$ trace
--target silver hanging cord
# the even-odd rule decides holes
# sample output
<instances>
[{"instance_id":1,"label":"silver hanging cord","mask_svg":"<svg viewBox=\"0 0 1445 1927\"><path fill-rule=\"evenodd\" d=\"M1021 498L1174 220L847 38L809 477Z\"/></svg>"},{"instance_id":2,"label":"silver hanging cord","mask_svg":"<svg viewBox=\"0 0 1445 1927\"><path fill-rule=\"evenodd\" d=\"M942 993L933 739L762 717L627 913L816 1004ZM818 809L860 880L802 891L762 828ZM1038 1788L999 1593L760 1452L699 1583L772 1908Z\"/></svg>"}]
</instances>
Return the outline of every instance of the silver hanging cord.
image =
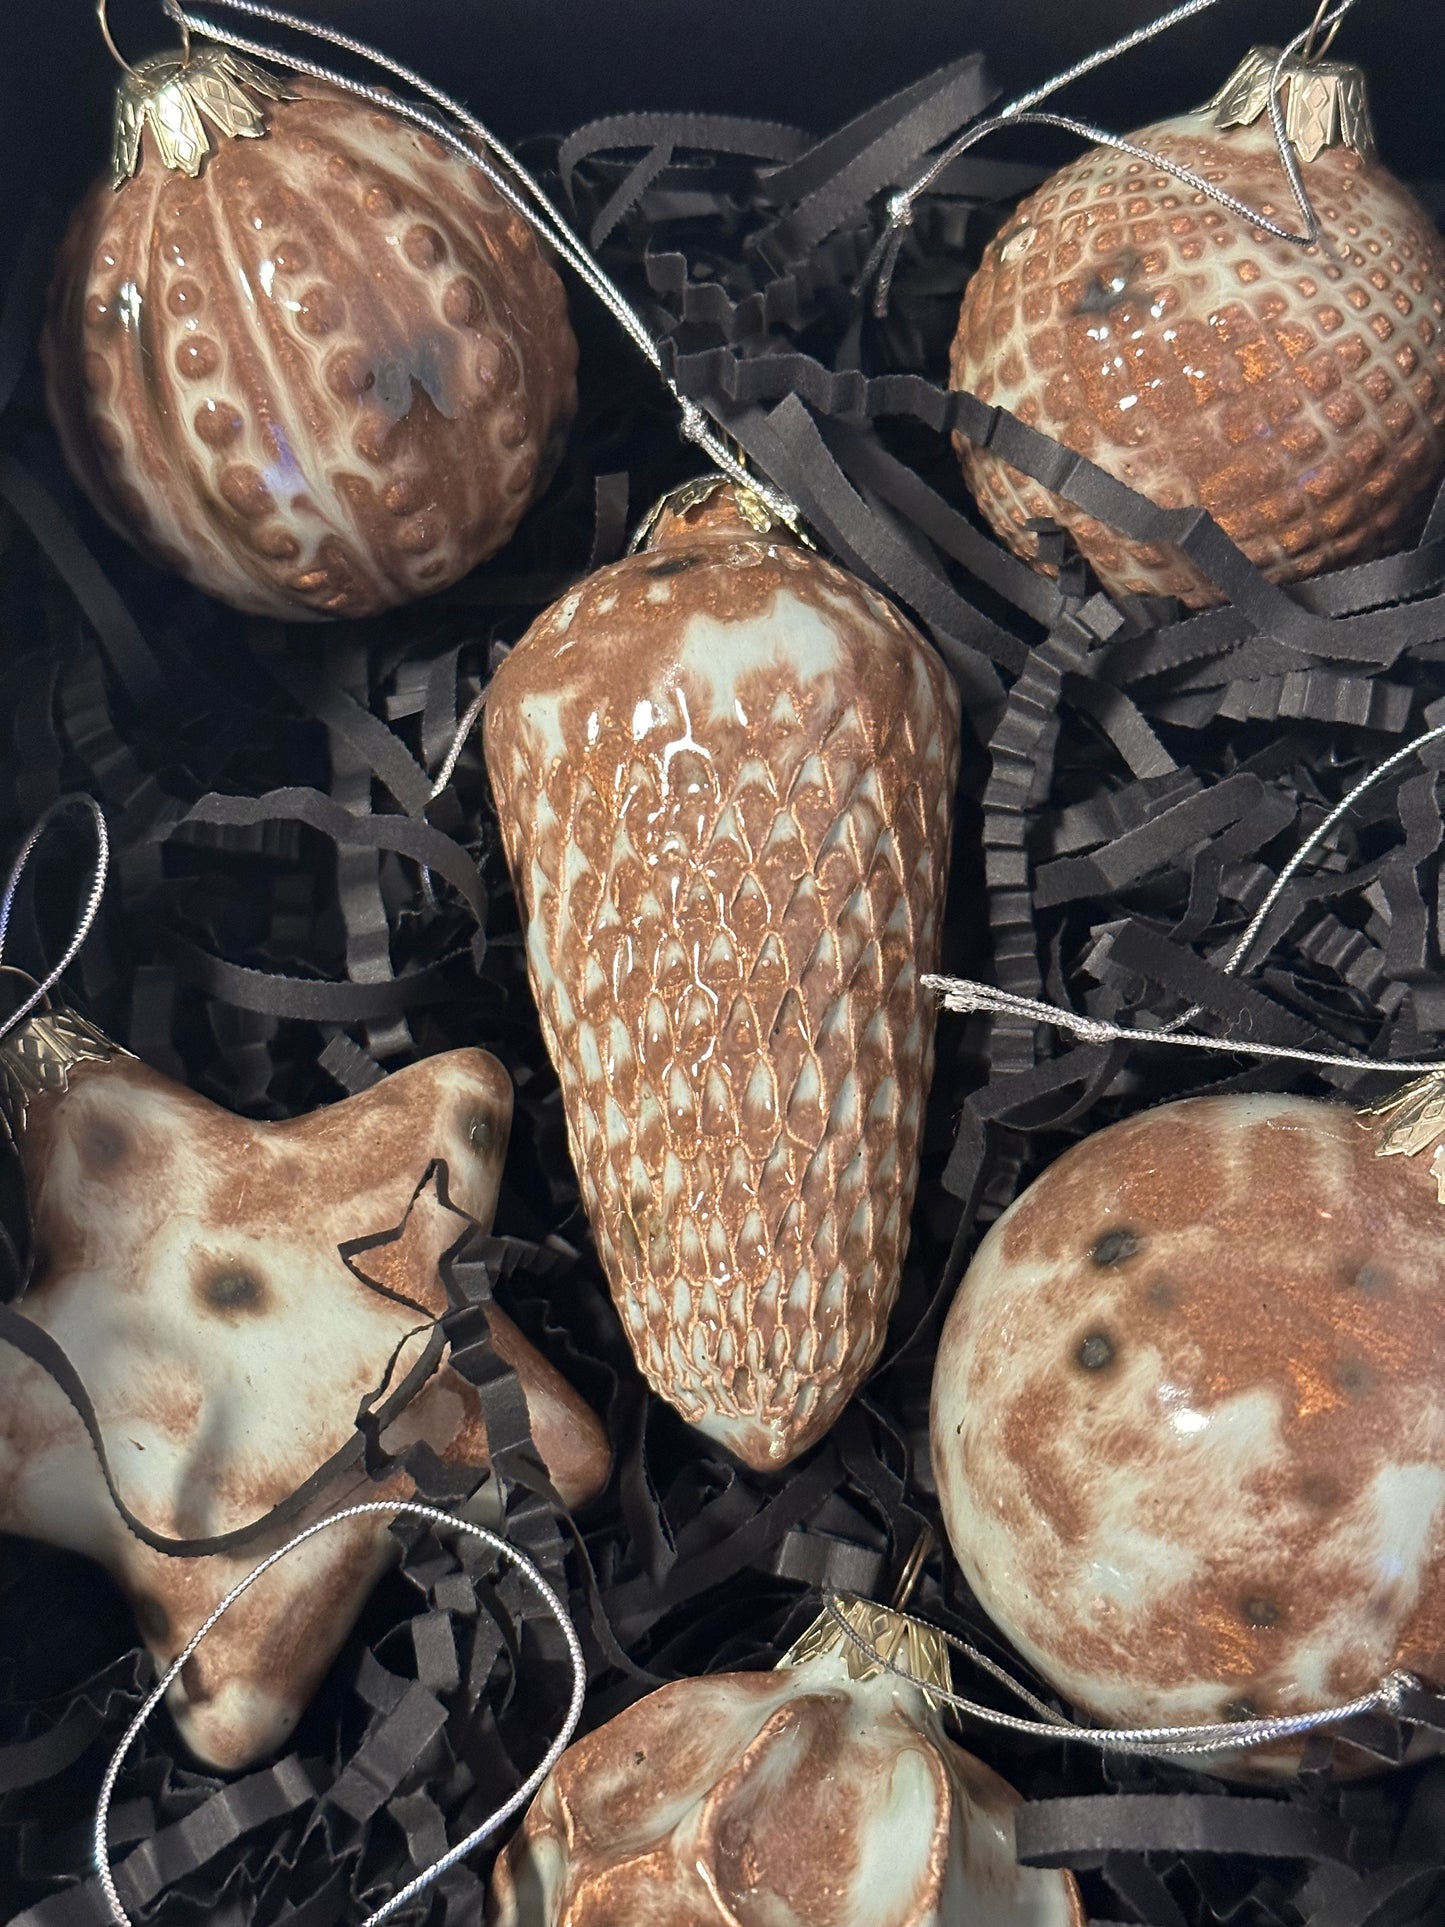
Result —
<instances>
[{"instance_id":1,"label":"silver hanging cord","mask_svg":"<svg viewBox=\"0 0 1445 1927\"><path fill-rule=\"evenodd\" d=\"M461 159L478 169L511 207L526 220L572 268L610 312L655 371L679 407L682 435L703 450L721 472L763 499L782 522L795 529L801 513L785 495L742 466L697 401L681 396L643 319L573 231L564 216L521 162L465 107L410 68L349 34L252 0L211 0L214 5L320 40L372 64L432 102L446 119L387 91L350 78L304 57L279 51L183 9L179 0L165 0L165 12L186 30L252 56L278 63L349 93L428 132ZM456 133L457 124L486 152L480 152Z\"/></svg>"},{"instance_id":2,"label":"silver hanging cord","mask_svg":"<svg viewBox=\"0 0 1445 1927\"><path fill-rule=\"evenodd\" d=\"M938 154L912 183L889 197L886 224L856 284L861 289L874 279L873 312L883 319L904 231L914 219L914 203L952 162L988 136L1007 126L1048 125L1141 159L1205 195L1246 222L1277 239L1306 250L1319 243L1321 228L1286 129L1278 92L1285 64L1297 54L1312 61L1322 55L1356 0L1339 0L1327 13L1323 4L1310 24L1281 50L1271 75L1267 109L1281 164L1305 227L1303 234L1286 227L1195 172L1130 140L1072 117L1030 111L1036 104L1087 73L1152 40L1183 21L1218 4L1218 0L1185 0L1162 16L1076 63L966 130Z\"/></svg>"},{"instance_id":3,"label":"silver hanging cord","mask_svg":"<svg viewBox=\"0 0 1445 1927\"><path fill-rule=\"evenodd\" d=\"M941 996L945 1009L967 1014L982 1012L1050 1026L1093 1044L1125 1043L1173 1046L1355 1070L1377 1070L1414 1075L1445 1071L1445 1059L1410 1060L1373 1058L1273 1045L1236 1037L1216 1037L1183 1029L1204 1011L1198 1003L1178 1017L1158 1027L1142 1028L1097 1018L971 980L930 973L920 981ZM1445 739L1445 724L1439 724L1411 740L1360 779L1322 820L1288 860L1221 968L1225 974L1237 974L1279 900L1300 869L1368 791L1431 744Z\"/></svg>"},{"instance_id":4,"label":"silver hanging cord","mask_svg":"<svg viewBox=\"0 0 1445 1927\"><path fill-rule=\"evenodd\" d=\"M1312 1712L1239 1721L1146 1728L1099 1728L1079 1725L1058 1714L985 1654L951 1633L903 1612L898 1615L962 1654L1040 1714L1037 1720L1025 1719L976 1702L919 1677L879 1651L843 1613L844 1595L825 1593L822 1602L828 1618L872 1665L910 1682L957 1712L999 1728L1035 1738L1082 1740L1104 1752L1120 1752L1148 1756L1206 1755L1300 1738L1315 1731L1373 1713L1396 1714L1407 1693L1417 1690L1420 1682L1406 1672L1393 1672L1376 1688L1347 1703Z\"/></svg>"},{"instance_id":5,"label":"silver hanging cord","mask_svg":"<svg viewBox=\"0 0 1445 1927\"><path fill-rule=\"evenodd\" d=\"M438 1527L471 1535L507 1557L533 1587L564 1634L573 1666L573 1690L562 1728L542 1760L522 1785L492 1814L365 1919L361 1927L376 1927L435 1883L451 1866L469 1854L530 1800L565 1751L580 1718L586 1686L586 1666L578 1635L564 1606L532 1561L493 1531L419 1502L389 1500L356 1504L319 1520L302 1530L253 1568L218 1604L166 1670L136 1714L109 1763L102 1784L93 1828L94 1856L102 1889L117 1927L134 1927L118 1895L109 1857L108 1828L110 1807L122 1762L147 1721L194 1652L225 1612L276 1563L315 1535L352 1518L366 1515L403 1513L428 1520Z\"/></svg>"},{"instance_id":6,"label":"silver hanging cord","mask_svg":"<svg viewBox=\"0 0 1445 1927\"><path fill-rule=\"evenodd\" d=\"M489 680L473 699L457 725L450 745L430 790L430 799L435 800L449 784L466 743L481 714L486 702L490 685Z\"/></svg>"},{"instance_id":7,"label":"silver hanging cord","mask_svg":"<svg viewBox=\"0 0 1445 1927\"><path fill-rule=\"evenodd\" d=\"M58 817L77 806L90 814L96 838L96 858L91 885L73 935L64 953L14 1010L0 1020L0 1041L14 1031L47 997L79 953L93 927L106 887L110 858L109 834L102 810L93 798L83 793L71 793L55 799L34 825L14 861L0 901L0 959L7 939L18 886L35 850Z\"/></svg>"}]
</instances>

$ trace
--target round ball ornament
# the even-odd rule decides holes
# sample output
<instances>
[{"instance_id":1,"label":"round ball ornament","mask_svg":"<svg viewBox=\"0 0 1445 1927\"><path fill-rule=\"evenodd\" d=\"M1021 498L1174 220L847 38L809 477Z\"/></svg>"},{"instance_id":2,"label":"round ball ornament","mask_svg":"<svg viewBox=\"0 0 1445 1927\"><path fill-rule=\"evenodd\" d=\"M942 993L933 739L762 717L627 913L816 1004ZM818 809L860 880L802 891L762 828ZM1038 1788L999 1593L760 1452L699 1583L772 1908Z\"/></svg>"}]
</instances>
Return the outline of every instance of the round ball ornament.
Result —
<instances>
[{"instance_id":1,"label":"round ball ornament","mask_svg":"<svg viewBox=\"0 0 1445 1927\"><path fill-rule=\"evenodd\" d=\"M1169 1104L1089 1137L1042 1174L988 1232L950 1310L938 1352L932 1395L932 1454L948 1534L970 1586L1015 1647L1067 1698L1105 1724L1135 1727L1227 1721L1317 1711L1370 1692L1395 1670L1445 1683L1445 1179L1440 1079L1432 1079L1372 1112L1285 1095L1208 1097ZM1246 1777L1293 1769L1299 1747L1214 1758L1214 1770Z\"/></svg>"},{"instance_id":2,"label":"round ball ornament","mask_svg":"<svg viewBox=\"0 0 1445 1927\"><path fill-rule=\"evenodd\" d=\"M1285 125L1322 232L1308 249L1273 237L1152 160L1102 146L1083 154L1026 199L988 248L966 291L951 357L951 386L1000 405L1167 509L1204 508L1269 578L1284 584L1392 551L1412 536L1445 462L1445 252L1430 216L1376 158L1360 69L1298 56L1286 63L1281 94ZM986 518L1013 551L1038 565L1036 517L1061 523L1111 593L1171 594L1196 607L1219 601L1219 590L1171 543L1138 542L1012 468L989 449L955 439L966 478ZM1266 106L1276 51L1255 48L1215 98L1200 110L1141 129L1131 141L1285 226L1295 213Z\"/></svg>"},{"instance_id":3,"label":"round ball ornament","mask_svg":"<svg viewBox=\"0 0 1445 1927\"><path fill-rule=\"evenodd\" d=\"M43 343L49 406L71 469L105 519L152 558L241 610L287 619L366 616L447 587L506 542L554 462L575 406L576 349L561 283L526 223L474 168L401 118L318 83L288 82L220 48L187 49L182 59L155 59L127 72L118 95L113 180L98 182L74 215L60 251Z\"/></svg>"}]
</instances>

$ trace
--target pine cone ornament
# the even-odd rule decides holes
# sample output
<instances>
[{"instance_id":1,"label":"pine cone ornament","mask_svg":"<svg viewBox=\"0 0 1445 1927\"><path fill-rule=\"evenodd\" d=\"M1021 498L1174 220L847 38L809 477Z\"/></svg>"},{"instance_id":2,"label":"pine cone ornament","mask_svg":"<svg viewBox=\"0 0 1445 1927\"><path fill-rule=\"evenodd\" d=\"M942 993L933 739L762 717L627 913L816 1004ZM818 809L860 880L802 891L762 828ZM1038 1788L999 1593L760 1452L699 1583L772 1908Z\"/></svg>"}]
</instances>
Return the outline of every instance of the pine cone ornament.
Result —
<instances>
[{"instance_id":1,"label":"pine cone ornament","mask_svg":"<svg viewBox=\"0 0 1445 1927\"><path fill-rule=\"evenodd\" d=\"M314 82L287 83L214 48L185 62L149 62L124 84L118 116L116 183L98 182L74 215L59 255L43 346L49 408L71 469L105 519L154 559L240 609L275 617L362 617L446 587L502 546L553 464L574 409L577 352L561 283L527 226L476 170L400 118Z\"/></svg>"},{"instance_id":2,"label":"pine cone ornament","mask_svg":"<svg viewBox=\"0 0 1445 1927\"><path fill-rule=\"evenodd\" d=\"M1152 162L1107 147L1090 150L1026 199L989 247L966 291L951 357L951 385L1003 407L1167 508L1204 507L1265 574L1283 584L1388 552L1412 536L1445 461L1445 250L1428 214L1375 159L1359 69L1301 59L1286 69L1286 118L1323 236L1307 250L1273 238ZM985 516L1014 552L1037 563L1036 517L1064 525L1109 591L1176 595L1194 607L1219 601L1219 592L1174 546L1138 543L1019 473L988 450L956 439L966 478ZM1130 138L1286 226L1299 221L1265 109L1275 53L1257 48L1207 108L1147 127Z\"/></svg>"},{"instance_id":3,"label":"pine cone ornament","mask_svg":"<svg viewBox=\"0 0 1445 1927\"><path fill-rule=\"evenodd\" d=\"M651 1384L689 1420L758 1469L780 1467L827 1430L879 1351L906 1243L932 1052L932 1015L918 981L937 955L958 749L958 697L935 654L881 597L771 527L756 497L713 487L663 517L649 549L595 574L535 622L495 677L486 712L486 750L507 854L526 909L528 962L548 1047L561 1079L574 1161L603 1266L636 1356Z\"/></svg>"},{"instance_id":4,"label":"pine cone ornament","mask_svg":"<svg viewBox=\"0 0 1445 1927\"><path fill-rule=\"evenodd\" d=\"M775 1670L680 1679L655 1691L568 1749L535 1798L522 1828L496 1866L486 1927L872 1927L1080 1927L1084 1910L1071 1874L1018 1866L1013 1835L1018 1796L993 1771L947 1738L926 1690L868 1662L827 1617L819 1620ZM871 1648L929 1683L948 1683L947 1650L940 1639L866 1601L853 1600L842 1611Z\"/></svg>"}]
</instances>

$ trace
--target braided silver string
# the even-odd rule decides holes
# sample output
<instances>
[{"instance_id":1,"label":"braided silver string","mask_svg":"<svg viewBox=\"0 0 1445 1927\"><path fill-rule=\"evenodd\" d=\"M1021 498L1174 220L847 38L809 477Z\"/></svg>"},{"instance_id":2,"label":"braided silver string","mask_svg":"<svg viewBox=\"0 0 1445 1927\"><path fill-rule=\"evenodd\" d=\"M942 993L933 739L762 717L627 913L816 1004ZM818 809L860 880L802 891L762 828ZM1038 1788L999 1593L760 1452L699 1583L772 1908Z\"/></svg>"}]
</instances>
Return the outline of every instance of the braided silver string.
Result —
<instances>
[{"instance_id":1,"label":"braided silver string","mask_svg":"<svg viewBox=\"0 0 1445 1927\"><path fill-rule=\"evenodd\" d=\"M69 809L78 807L90 812L96 839L96 858L91 885L71 939L63 954L14 1010L0 1022L0 1040L14 1031L37 1006L43 1003L85 944L95 921L106 888L110 857L110 843L105 817L98 803L90 795L78 792L61 796L51 803L33 827L15 858L0 901L0 958L4 950L19 884L28 863L54 821Z\"/></svg>"},{"instance_id":2,"label":"braided silver string","mask_svg":"<svg viewBox=\"0 0 1445 1927\"><path fill-rule=\"evenodd\" d=\"M1278 95L1285 63L1323 33L1322 50L1357 0L1341 0L1327 13L1322 13L1282 48L1273 67L1268 99L1268 113L1281 165L1305 228L1302 233L1289 228L1184 165L1160 155L1138 143L1073 117L1031 111L1036 104L1092 71L1218 4L1218 0L1183 0L1180 5L1081 60L965 130L946 146L909 185L893 194L887 204L887 223L860 278L860 285L876 272L874 309L881 317L886 306L902 231L912 223L914 203L952 162L1000 128L1023 125L1052 126L1143 160L1200 192L1259 230L1301 249L1310 249L1320 241L1321 228L1287 132Z\"/></svg>"},{"instance_id":3,"label":"braided silver string","mask_svg":"<svg viewBox=\"0 0 1445 1927\"><path fill-rule=\"evenodd\" d=\"M93 1827L94 1858L101 1886L117 1927L134 1927L118 1893L109 1857L108 1826L111 1802L123 1761L146 1723L201 1642L223 1616L272 1566L316 1535L356 1516L403 1513L425 1519L439 1527L468 1534L506 1556L535 1590L566 1638L573 1669L573 1689L563 1726L540 1763L516 1791L485 1820L408 1883L363 1922L361 1927L376 1927L435 1883L445 1872L494 1833L532 1797L565 1751L580 1718L586 1686L586 1666L578 1635L564 1606L532 1561L495 1532L421 1502L388 1500L355 1504L310 1524L255 1566L219 1602L164 1673L136 1713L110 1761L103 1779Z\"/></svg>"},{"instance_id":4,"label":"braided silver string","mask_svg":"<svg viewBox=\"0 0 1445 1927\"><path fill-rule=\"evenodd\" d=\"M1300 1714L1272 1716L1240 1721L1143 1728L1100 1728L1081 1726L1056 1713L995 1662L965 1640L903 1612L898 1615L958 1651L1037 1711L1041 1717L1033 1721L981 1704L921 1678L882 1653L851 1623L842 1610L843 1595L827 1592L822 1600L828 1618L870 1663L921 1688L925 1693L967 1716L1008 1731L1039 1738L1081 1739L1103 1751L1152 1756L1204 1755L1290 1740L1371 1713L1395 1714L1405 1694L1419 1687L1412 1674L1392 1672L1378 1687L1344 1704Z\"/></svg>"},{"instance_id":5,"label":"braided silver string","mask_svg":"<svg viewBox=\"0 0 1445 1927\"><path fill-rule=\"evenodd\" d=\"M1205 1008L1197 1003L1180 1016L1156 1027L1130 1026L1091 1016L973 980L929 973L920 981L940 996L946 1009L965 1014L986 1013L1051 1026L1093 1044L1124 1043L1170 1046L1275 1059L1327 1067L1423 1075L1445 1070L1445 1059L1379 1059L1357 1054L1321 1052L1235 1037L1207 1035L1185 1029ZM1226 975L1239 972L1276 904L1302 867L1366 793L1396 769L1445 736L1445 725L1440 723L1411 740L1362 777L1328 813L1288 860L1221 968Z\"/></svg>"}]
</instances>

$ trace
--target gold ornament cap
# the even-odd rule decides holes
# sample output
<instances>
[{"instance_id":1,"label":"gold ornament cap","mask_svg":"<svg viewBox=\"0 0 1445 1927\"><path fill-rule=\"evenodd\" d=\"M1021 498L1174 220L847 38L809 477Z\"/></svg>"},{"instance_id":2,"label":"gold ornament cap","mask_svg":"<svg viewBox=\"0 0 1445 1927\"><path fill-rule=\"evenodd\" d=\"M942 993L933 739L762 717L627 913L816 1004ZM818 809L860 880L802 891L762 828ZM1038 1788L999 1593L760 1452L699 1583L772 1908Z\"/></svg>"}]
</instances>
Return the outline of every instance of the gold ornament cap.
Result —
<instances>
[{"instance_id":1,"label":"gold ornament cap","mask_svg":"<svg viewBox=\"0 0 1445 1927\"><path fill-rule=\"evenodd\" d=\"M86 1020L68 1009L39 1009L0 1040L0 1137L18 1148L30 1105L36 1097L66 1093L74 1067L131 1055Z\"/></svg>"},{"instance_id":2,"label":"gold ornament cap","mask_svg":"<svg viewBox=\"0 0 1445 1927\"><path fill-rule=\"evenodd\" d=\"M1287 138L1303 161L1312 163L1325 148L1343 145L1366 159L1374 152L1375 142L1369 113L1365 71L1354 64L1311 58L1307 49L1286 59L1280 71L1278 92ZM1267 112L1272 78L1281 50L1255 46L1203 109L1220 129L1252 124Z\"/></svg>"},{"instance_id":3,"label":"gold ornament cap","mask_svg":"<svg viewBox=\"0 0 1445 1927\"><path fill-rule=\"evenodd\" d=\"M779 532L788 537L796 532L787 528L760 495L717 471L691 480L668 491L651 508L632 539L630 551L651 550L659 545L678 521L692 511L713 504L723 521L738 521L756 534L765 535Z\"/></svg>"},{"instance_id":4,"label":"gold ornament cap","mask_svg":"<svg viewBox=\"0 0 1445 1927\"><path fill-rule=\"evenodd\" d=\"M140 160L142 135L148 128L163 166L196 178L215 147L215 134L225 138L258 138L266 134L266 102L292 98L278 78L226 48L208 47L193 51L188 48L182 55L160 55L125 68L116 96L111 165L112 184L119 189L135 172Z\"/></svg>"},{"instance_id":5,"label":"gold ornament cap","mask_svg":"<svg viewBox=\"0 0 1445 1927\"><path fill-rule=\"evenodd\" d=\"M776 1670L797 1666L825 1656L842 1656L850 1679L861 1682L875 1677L904 1674L920 1688L931 1706L939 1705L930 1688L952 1691L948 1647L942 1634L891 1608L854 1596L837 1595L833 1600L834 1613L826 1611L809 1627L779 1661ZM850 1638L846 1626L858 1639Z\"/></svg>"}]
</instances>

